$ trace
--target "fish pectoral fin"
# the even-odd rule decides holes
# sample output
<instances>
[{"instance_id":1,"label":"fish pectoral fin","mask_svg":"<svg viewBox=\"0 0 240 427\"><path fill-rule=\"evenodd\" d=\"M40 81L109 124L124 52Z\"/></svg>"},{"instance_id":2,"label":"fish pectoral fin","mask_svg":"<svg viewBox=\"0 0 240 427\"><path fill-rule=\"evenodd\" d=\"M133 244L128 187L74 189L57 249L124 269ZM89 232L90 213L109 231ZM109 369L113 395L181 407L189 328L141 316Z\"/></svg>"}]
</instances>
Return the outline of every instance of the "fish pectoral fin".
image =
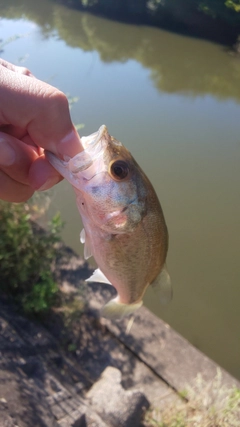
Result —
<instances>
[{"instance_id":1,"label":"fish pectoral fin","mask_svg":"<svg viewBox=\"0 0 240 427\"><path fill-rule=\"evenodd\" d=\"M104 283L112 285L111 283L106 277L100 269L99 268L95 270L90 278L86 279L87 282L93 282Z\"/></svg>"},{"instance_id":2,"label":"fish pectoral fin","mask_svg":"<svg viewBox=\"0 0 240 427\"><path fill-rule=\"evenodd\" d=\"M84 227L80 233L80 241L83 245L85 242L85 230Z\"/></svg>"},{"instance_id":3,"label":"fish pectoral fin","mask_svg":"<svg viewBox=\"0 0 240 427\"><path fill-rule=\"evenodd\" d=\"M162 304L167 304L171 301L173 294L172 290L172 286L170 276L167 270L166 266L165 264L163 268L159 274L151 284L153 286L155 293L157 293Z\"/></svg>"},{"instance_id":4,"label":"fish pectoral fin","mask_svg":"<svg viewBox=\"0 0 240 427\"><path fill-rule=\"evenodd\" d=\"M112 319L120 319L135 312L136 310L142 306L143 302L141 300L139 303L131 304L125 304L121 303L118 301L118 297L116 297L108 302L101 310L101 315L104 317Z\"/></svg>"},{"instance_id":5,"label":"fish pectoral fin","mask_svg":"<svg viewBox=\"0 0 240 427\"><path fill-rule=\"evenodd\" d=\"M80 234L80 242L84 244L84 259L87 259L91 257L92 256L92 252L89 239L86 233L85 234L85 229L82 229L81 233Z\"/></svg>"}]
</instances>

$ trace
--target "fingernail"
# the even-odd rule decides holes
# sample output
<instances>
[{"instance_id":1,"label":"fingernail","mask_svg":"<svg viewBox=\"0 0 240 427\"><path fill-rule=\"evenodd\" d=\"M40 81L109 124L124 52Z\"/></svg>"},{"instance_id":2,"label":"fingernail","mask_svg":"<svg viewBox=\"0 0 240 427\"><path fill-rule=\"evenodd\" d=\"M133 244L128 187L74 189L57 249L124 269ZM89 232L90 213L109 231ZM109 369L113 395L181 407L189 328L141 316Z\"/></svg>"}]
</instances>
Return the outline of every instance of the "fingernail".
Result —
<instances>
[{"instance_id":1,"label":"fingernail","mask_svg":"<svg viewBox=\"0 0 240 427\"><path fill-rule=\"evenodd\" d=\"M59 177L54 177L56 178L49 178L41 187L36 190L38 191L42 191L50 189L52 187L60 181Z\"/></svg>"},{"instance_id":2,"label":"fingernail","mask_svg":"<svg viewBox=\"0 0 240 427\"><path fill-rule=\"evenodd\" d=\"M15 162L16 156L14 149L2 138L0 138L0 165L3 166L10 166Z\"/></svg>"},{"instance_id":3,"label":"fingernail","mask_svg":"<svg viewBox=\"0 0 240 427\"><path fill-rule=\"evenodd\" d=\"M64 137L58 144L58 151L60 155L67 155L71 157L72 157L82 151L83 151L83 146L82 148L81 140L78 134L75 130L72 130L69 134Z\"/></svg>"}]
</instances>

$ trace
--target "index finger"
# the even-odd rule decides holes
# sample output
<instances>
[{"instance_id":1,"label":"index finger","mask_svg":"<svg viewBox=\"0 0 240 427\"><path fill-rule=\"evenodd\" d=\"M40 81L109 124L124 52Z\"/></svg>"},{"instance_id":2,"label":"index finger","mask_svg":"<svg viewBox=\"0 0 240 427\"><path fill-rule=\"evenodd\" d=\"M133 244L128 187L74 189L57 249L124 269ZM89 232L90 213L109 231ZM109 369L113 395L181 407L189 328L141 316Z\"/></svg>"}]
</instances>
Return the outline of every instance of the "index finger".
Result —
<instances>
[{"instance_id":1,"label":"index finger","mask_svg":"<svg viewBox=\"0 0 240 427\"><path fill-rule=\"evenodd\" d=\"M8 124L23 129L23 133L29 134L33 142L37 145L52 152L56 155L61 157L66 154L71 157L83 150L79 136L71 121L67 97L59 90L35 78L29 78L27 75L19 74L0 65L1 80L0 87L1 98L0 103L0 124Z\"/></svg>"}]
</instances>

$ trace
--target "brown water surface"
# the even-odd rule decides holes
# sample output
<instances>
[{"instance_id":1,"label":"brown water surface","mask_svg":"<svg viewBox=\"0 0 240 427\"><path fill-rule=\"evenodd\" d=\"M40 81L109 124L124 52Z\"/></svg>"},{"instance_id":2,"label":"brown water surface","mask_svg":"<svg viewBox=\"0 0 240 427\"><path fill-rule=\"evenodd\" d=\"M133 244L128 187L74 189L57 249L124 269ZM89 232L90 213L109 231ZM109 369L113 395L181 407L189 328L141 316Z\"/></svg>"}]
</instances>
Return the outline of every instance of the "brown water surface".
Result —
<instances>
[{"instance_id":1,"label":"brown water surface","mask_svg":"<svg viewBox=\"0 0 240 427\"><path fill-rule=\"evenodd\" d=\"M0 34L2 51L1 55L4 59L27 66L39 78L47 81L80 100L72 107L72 116L75 123L84 123L83 135L96 131L101 124L106 123L111 133L128 147L154 184L163 207L170 234L170 245L168 264L174 287L174 298L172 304L165 308L161 307L151 289L147 292L145 303L153 312L162 318L199 348L240 379L240 160L240 59L227 51L224 47L205 41L185 37L152 28L117 23L66 8L50 1L33 2L29 0L0 1ZM64 241L78 252L82 251L79 241L81 226L72 191L68 183L64 182L53 190L51 212L60 210L66 224L63 234Z\"/></svg>"}]
</instances>

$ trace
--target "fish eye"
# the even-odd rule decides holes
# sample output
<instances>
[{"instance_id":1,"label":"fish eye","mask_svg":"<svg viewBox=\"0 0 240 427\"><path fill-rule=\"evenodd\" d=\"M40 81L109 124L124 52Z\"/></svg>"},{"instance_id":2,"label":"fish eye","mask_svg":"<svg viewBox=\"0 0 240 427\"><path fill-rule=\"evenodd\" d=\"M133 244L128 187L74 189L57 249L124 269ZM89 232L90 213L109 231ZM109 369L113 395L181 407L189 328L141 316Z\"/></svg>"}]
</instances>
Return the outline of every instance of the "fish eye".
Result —
<instances>
[{"instance_id":1,"label":"fish eye","mask_svg":"<svg viewBox=\"0 0 240 427\"><path fill-rule=\"evenodd\" d=\"M110 173L113 178L117 180L122 180L128 176L129 172L129 168L128 164L124 161L120 160L116 160L118 161L113 162L110 167Z\"/></svg>"}]
</instances>

